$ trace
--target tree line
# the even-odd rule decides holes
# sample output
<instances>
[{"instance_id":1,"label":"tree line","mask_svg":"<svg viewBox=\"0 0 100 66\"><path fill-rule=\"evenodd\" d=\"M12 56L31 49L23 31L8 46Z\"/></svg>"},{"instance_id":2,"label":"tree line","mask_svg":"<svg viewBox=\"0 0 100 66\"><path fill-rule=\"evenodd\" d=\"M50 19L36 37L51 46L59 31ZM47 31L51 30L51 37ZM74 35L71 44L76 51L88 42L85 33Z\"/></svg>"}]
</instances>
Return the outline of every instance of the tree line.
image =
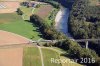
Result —
<instances>
[{"instance_id":1,"label":"tree line","mask_svg":"<svg viewBox=\"0 0 100 66\"><path fill-rule=\"evenodd\" d=\"M54 28L53 26L49 26L43 19L38 16L34 14L35 15L30 16L30 22L34 23L38 28L39 26L39 29L45 39L51 40L56 39L65 39L66 38L65 35L60 32L57 32Z\"/></svg>"},{"instance_id":2,"label":"tree line","mask_svg":"<svg viewBox=\"0 0 100 66\"><path fill-rule=\"evenodd\" d=\"M95 52L96 51L90 50L92 49L87 49L83 48L77 43L74 41L69 40L65 35L61 33L56 31L53 27L48 26L46 22L38 16L37 15L34 15L30 16L30 22L34 24L39 27L39 29L45 39L53 40L56 39L60 40L59 39L61 40L62 39L67 39L63 41L60 41L54 44L52 43L48 44L47 42L44 46L50 46L48 47L53 46L58 47L66 51L67 52L63 55L69 57L73 59L74 59L77 58L75 59L86 58L90 58L90 59L94 58L95 63L82 63L88 65L88 66L92 65L90 66L99 66L99 62L100 60L98 56ZM80 61L81 60L77 61L80 62Z\"/></svg>"}]
</instances>

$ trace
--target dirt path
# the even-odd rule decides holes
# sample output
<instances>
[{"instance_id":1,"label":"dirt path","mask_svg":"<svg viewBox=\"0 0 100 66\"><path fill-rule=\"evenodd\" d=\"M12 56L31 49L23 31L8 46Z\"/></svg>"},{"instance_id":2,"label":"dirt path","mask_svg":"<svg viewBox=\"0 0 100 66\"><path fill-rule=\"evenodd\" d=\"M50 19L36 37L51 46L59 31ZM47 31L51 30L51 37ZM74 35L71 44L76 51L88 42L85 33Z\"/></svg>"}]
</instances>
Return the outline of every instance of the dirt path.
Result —
<instances>
[{"instance_id":1,"label":"dirt path","mask_svg":"<svg viewBox=\"0 0 100 66\"><path fill-rule=\"evenodd\" d=\"M42 66L44 66L44 63L42 51L40 46L36 46L39 48L41 58Z\"/></svg>"}]
</instances>

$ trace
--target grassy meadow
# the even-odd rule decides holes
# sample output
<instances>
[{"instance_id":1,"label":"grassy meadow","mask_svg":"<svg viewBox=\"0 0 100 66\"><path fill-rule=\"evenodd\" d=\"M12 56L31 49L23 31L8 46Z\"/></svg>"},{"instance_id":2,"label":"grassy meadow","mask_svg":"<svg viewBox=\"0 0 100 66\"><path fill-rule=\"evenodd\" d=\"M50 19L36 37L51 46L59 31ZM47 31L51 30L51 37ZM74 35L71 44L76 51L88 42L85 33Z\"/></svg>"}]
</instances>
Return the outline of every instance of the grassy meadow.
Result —
<instances>
[{"instance_id":1,"label":"grassy meadow","mask_svg":"<svg viewBox=\"0 0 100 66\"><path fill-rule=\"evenodd\" d=\"M29 18L32 14L32 12L33 8L31 7L29 7L29 8L25 6L21 6L20 8L23 13L24 13L23 16L25 20L29 20Z\"/></svg>"},{"instance_id":2,"label":"grassy meadow","mask_svg":"<svg viewBox=\"0 0 100 66\"><path fill-rule=\"evenodd\" d=\"M38 31L38 27L37 27L33 24L27 21L24 21L21 16L20 16L15 13L11 13L9 14L0 14L0 30L3 30L11 32L24 36L24 37L36 40L40 38L41 33Z\"/></svg>"}]
</instances>

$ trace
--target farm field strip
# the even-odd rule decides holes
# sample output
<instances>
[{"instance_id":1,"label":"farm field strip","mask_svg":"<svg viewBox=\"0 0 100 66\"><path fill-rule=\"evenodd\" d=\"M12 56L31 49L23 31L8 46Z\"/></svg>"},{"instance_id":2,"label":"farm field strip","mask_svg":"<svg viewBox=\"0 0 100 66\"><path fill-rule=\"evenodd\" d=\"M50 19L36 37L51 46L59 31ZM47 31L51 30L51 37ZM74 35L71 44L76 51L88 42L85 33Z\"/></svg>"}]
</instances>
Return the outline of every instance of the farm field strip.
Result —
<instances>
[{"instance_id":1,"label":"farm field strip","mask_svg":"<svg viewBox=\"0 0 100 66\"><path fill-rule=\"evenodd\" d=\"M7 48L3 49L0 49L0 66L22 66L23 60L22 61L23 53L23 48L17 48L19 47L15 48L11 48L7 49L9 48L5 49Z\"/></svg>"},{"instance_id":2,"label":"farm field strip","mask_svg":"<svg viewBox=\"0 0 100 66\"><path fill-rule=\"evenodd\" d=\"M44 66L61 66L61 64L57 63L53 63L51 62L51 58L59 59L59 54L56 52L49 49L42 48L43 55L44 61Z\"/></svg>"},{"instance_id":3,"label":"farm field strip","mask_svg":"<svg viewBox=\"0 0 100 66\"><path fill-rule=\"evenodd\" d=\"M65 60L66 58L67 62L65 63L62 62L61 65L63 66L67 66L65 65L70 66L82 66L82 65L72 61L70 58L65 57L61 55L59 55L65 53L65 51L56 47L51 47L53 48L49 47L42 47L40 48L47 50L45 49L50 50L54 52L57 52L59 57L58 59ZM57 58L56 57L56 59L57 59Z\"/></svg>"},{"instance_id":4,"label":"farm field strip","mask_svg":"<svg viewBox=\"0 0 100 66\"><path fill-rule=\"evenodd\" d=\"M31 66L29 65L37 66L61 66L61 64L51 63L51 58L59 58L59 54L56 52L49 49L41 48L41 50L43 54L43 57L44 61L43 59L44 63L43 61L44 65L42 65L41 61L41 57L40 54L42 53L39 52L39 48L37 47L32 48L34 47L27 47L25 48L24 49L24 53L23 62L23 66Z\"/></svg>"},{"instance_id":5,"label":"farm field strip","mask_svg":"<svg viewBox=\"0 0 100 66\"><path fill-rule=\"evenodd\" d=\"M23 66L41 66L42 64L41 63L41 59L39 51L40 50L36 47L32 48L34 47L27 47L25 48L24 49L23 62Z\"/></svg>"}]
</instances>

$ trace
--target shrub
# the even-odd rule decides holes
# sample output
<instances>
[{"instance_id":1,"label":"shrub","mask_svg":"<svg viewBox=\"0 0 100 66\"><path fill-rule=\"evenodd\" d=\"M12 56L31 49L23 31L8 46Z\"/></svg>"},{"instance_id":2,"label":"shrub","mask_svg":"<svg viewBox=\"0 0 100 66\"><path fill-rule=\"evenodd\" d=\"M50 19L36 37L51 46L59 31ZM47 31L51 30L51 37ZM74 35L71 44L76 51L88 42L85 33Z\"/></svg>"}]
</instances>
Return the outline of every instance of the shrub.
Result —
<instances>
[{"instance_id":1,"label":"shrub","mask_svg":"<svg viewBox=\"0 0 100 66\"><path fill-rule=\"evenodd\" d=\"M37 3L36 8L39 8L40 6L40 4L38 4Z\"/></svg>"},{"instance_id":2,"label":"shrub","mask_svg":"<svg viewBox=\"0 0 100 66\"><path fill-rule=\"evenodd\" d=\"M17 10L18 15L23 15L23 13L19 7Z\"/></svg>"}]
</instances>

